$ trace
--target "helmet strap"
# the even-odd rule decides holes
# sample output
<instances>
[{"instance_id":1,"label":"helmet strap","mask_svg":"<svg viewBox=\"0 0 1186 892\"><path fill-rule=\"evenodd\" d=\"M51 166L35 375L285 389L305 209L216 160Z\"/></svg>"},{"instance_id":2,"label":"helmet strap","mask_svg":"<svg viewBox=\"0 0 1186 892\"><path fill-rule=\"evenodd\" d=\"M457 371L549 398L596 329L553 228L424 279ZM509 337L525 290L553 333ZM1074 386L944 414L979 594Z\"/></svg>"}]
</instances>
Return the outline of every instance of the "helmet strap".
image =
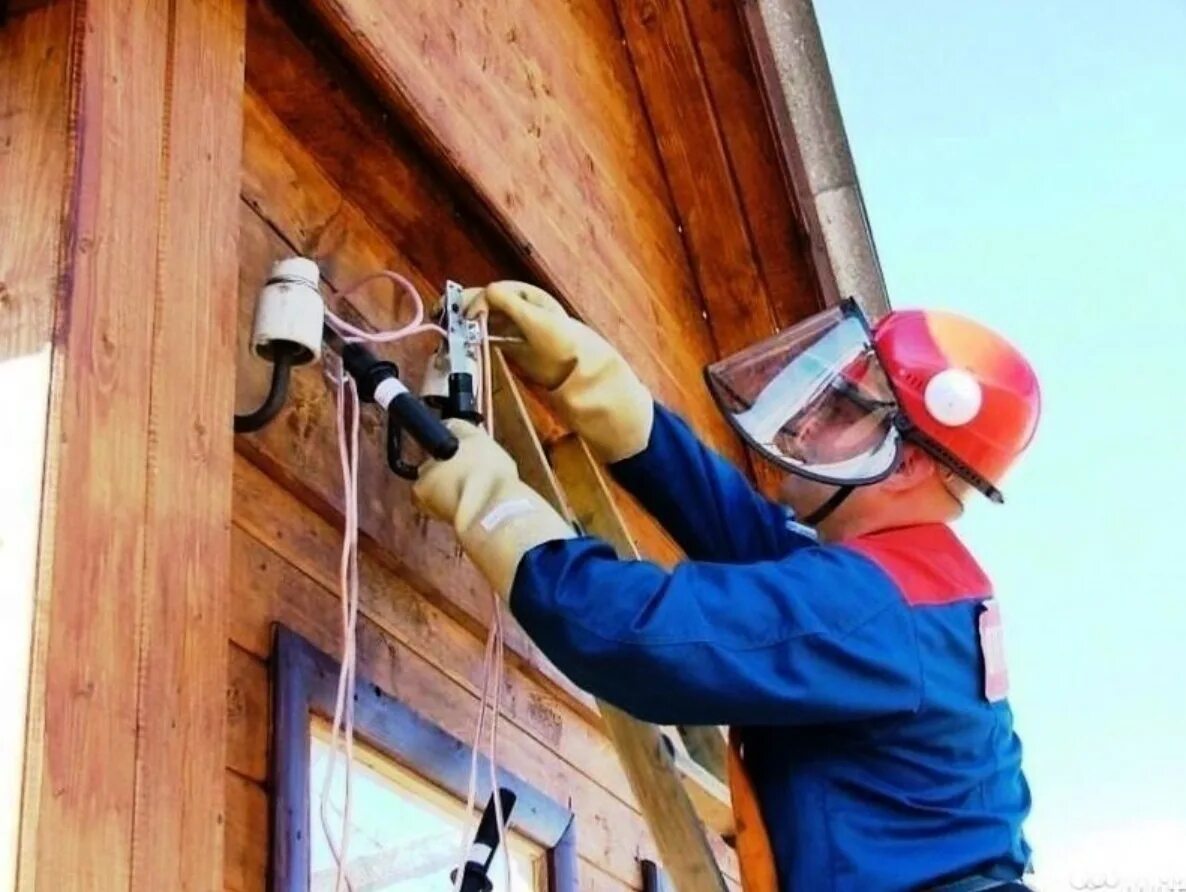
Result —
<instances>
[{"instance_id":1,"label":"helmet strap","mask_svg":"<svg viewBox=\"0 0 1186 892\"><path fill-rule=\"evenodd\" d=\"M838 488L834 494L820 507L803 519L802 523L814 528L843 504L856 488L852 485L846 485Z\"/></svg>"}]
</instances>

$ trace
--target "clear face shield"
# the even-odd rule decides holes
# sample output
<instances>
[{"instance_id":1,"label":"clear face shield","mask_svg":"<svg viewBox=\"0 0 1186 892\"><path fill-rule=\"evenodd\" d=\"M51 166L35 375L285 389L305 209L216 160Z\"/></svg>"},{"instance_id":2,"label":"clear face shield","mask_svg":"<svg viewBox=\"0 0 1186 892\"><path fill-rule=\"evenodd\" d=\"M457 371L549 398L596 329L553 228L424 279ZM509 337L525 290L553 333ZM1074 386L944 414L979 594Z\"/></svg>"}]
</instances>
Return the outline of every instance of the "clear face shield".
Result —
<instances>
[{"instance_id":1,"label":"clear face shield","mask_svg":"<svg viewBox=\"0 0 1186 892\"><path fill-rule=\"evenodd\" d=\"M816 481L841 486L872 484L889 476L899 463L903 440L895 419L900 417L899 404L875 352L870 329L856 302L850 299L708 367L705 373L710 390L723 414L751 447L785 470Z\"/></svg>"}]
</instances>

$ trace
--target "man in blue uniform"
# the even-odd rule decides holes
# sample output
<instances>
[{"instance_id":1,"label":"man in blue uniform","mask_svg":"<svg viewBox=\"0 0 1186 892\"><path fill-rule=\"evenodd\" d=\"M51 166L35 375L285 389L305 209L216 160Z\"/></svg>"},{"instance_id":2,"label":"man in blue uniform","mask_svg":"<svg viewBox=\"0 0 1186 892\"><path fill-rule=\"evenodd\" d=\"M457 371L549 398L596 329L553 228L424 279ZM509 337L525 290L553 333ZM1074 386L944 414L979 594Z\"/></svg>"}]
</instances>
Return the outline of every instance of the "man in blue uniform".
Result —
<instances>
[{"instance_id":1,"label":"man in blue uniform","mask_svg":"<svg viewBox=\"0 0 1186 892\"><path fill-rule=\"evenodd\" d=\"M1032 439L1039 413L1038 383L1027 361L1002 338L971 321L943 312L894 312L871 328L853 301L828 310L705 370L709 388L728 420L750 447L788 472L777 502L762 497L734 467L701 444L681 419L656 403L617 351L538 288L506 281L470 294L471 306L523 338L508 354L526 377L550 391L560 414L685 551L688 559L669 571L645 561L620 561L605 542L575 535L561 517L519 479L511 457L476 427L450 422L462 443L454 459L426 465L414 493L428 512L453 524L468 555L508 599L514 616L552 661L580 686L643 720L664 724L730 725L737 770L733 780L735 808L752 789L759 815L745 821L751 840L739 848L746 891L1017 888L1030 856L1020 827L1031 803L1009 708L998 611L989 579L949 528L974 489L1000 502L999 479Z\"/></svg>"}]
</instances>

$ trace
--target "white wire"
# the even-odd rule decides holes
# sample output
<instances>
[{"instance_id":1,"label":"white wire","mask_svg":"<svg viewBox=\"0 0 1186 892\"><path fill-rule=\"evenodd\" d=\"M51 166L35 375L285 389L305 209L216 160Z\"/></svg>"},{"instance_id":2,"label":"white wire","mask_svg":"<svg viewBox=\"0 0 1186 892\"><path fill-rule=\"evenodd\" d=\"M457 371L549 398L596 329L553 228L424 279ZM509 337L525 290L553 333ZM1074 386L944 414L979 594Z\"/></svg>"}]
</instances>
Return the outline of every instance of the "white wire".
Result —
<instances>
[{"instance_id":1,"label":"white wire","mask_svg":"<svg viewBox=\"0 0 1186 892\"><path fill-rule=\"evenodd\" d=\"M334 892L354 892L346 870L351 821L357 623L359 600L358 553L358 455L360 406L355 381L342 370L335 379L338 409L337 425L344 490L345 529L339 570L343 631L342 657L331 736L330 754L321 791L320 815L322 826L337 868ZM482 689L472 749L466 809L467 818L461 842L461 853L454 879L454 892L459 892L475 820L478 761L487 709L492 711L488 762L499 840L503 844L505 890L509 892L511 884L510 852L507 846L507 825L497 787L497 739L500 695L504 670L504 636L501 600L493 591L492 616L485 646ZM361 279L339 294L341 300L378 278L386 278L400 287L412 300L415 312L411 321L397 329L373 332L353 326L327 308L326 315L332 328L347 342L391 343L420 333L434 333L445 338L448 334L438 325L424 322L424 303L414 285L407 278L386 269ZM328 815L332 782L339 746L339 737L343 737L346 760L345 788L340 845L334 842ZM486 432L493 437L494 428L490 340L485 313L479 317L482 335L482 386ZM350 415L350 435L346 431L346 415ZM495 687L491 705L490 687Z\"/></svg>"}]
</instances>

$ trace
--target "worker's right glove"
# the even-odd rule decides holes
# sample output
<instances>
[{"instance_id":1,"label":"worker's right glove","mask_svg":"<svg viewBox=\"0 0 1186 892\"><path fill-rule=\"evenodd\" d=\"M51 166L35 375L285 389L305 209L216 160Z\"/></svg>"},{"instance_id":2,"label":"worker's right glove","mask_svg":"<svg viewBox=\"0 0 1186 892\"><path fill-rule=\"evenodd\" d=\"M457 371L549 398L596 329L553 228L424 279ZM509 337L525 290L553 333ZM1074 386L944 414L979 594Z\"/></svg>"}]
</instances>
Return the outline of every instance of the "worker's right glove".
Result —
<instances>
[{"instance_id":1,"label":"worker's right glove","mask_svg":"<svg viewBox=\"0 0 1186 892\"><path fill-rule=\"evenodd\" d=\"M450 459L428 460L421 467L413 491L414 500L428 514L453 526L465 552L501 595L508 596L521 558L534 547L548 541L572 538L573 531L556 510L519 478L517 467L510 455L483 430L465 421L451 419L444 423L458 439L459 449Z\"/></svg>"},{"instance_id":2,"label":"worker's right glove","mask_svg":"<svg viewBox=\"0 0 1186 892\"><path fill-rule=\"evenodd\" d=\"M647 448L653 422L654 405L652 396L616 350L592 329L571 317L551 295L535 286L515 281L504 281L467 292L467 312L472 315L488 307L493 328L522 338L525 343L504 346L503 351L528 380L550 390L564 419L588 444L600 461L611 463L631 457ZM500 323L510 321L511 329Z\"/></svg>"}]
</instances>

